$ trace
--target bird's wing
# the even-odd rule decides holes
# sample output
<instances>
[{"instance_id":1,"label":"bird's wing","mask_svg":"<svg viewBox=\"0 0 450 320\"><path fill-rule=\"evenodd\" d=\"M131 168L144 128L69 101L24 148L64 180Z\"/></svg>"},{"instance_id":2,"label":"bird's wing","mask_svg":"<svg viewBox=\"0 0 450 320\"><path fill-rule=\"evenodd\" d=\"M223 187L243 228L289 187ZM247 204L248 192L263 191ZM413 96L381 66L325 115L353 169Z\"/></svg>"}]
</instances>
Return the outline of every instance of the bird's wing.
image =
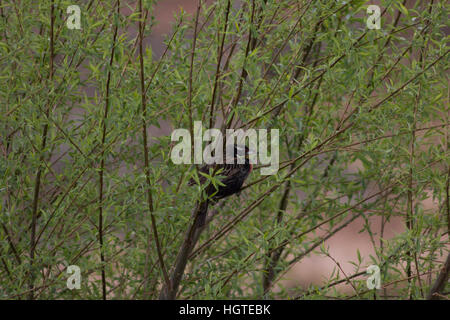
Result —
<instances>
[{"instance_id":1,"label":"bird's wing","mask_svg":"<svg viewBox=\"0 0 450 320\"><path fill-rule=\"evenodd\" d=\"M231 180L235 179L238 174L239 176L239 174L241 170L239 167L235 166L228 166L224 168L224 169L220 174L221 176L225 176L224 177L221 181L223 184L228 185Z\"/></svg>"}]
</instances>

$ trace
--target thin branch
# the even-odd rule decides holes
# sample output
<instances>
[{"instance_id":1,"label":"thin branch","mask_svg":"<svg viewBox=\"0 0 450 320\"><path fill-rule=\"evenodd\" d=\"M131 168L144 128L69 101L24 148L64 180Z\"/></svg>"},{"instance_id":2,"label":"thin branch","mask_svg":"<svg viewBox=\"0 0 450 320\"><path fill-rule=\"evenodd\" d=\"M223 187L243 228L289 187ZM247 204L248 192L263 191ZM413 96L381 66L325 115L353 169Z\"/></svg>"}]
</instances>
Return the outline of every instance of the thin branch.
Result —
<instances>
[{"instance_id":1,"label":"thin branch","mask_svg":"<svg viewBox=\"0 0 450 320\"><path fill-rule=\"evenodd\" d=\"M106 285L105 262L103 227L103 200L104 178L105 156L105 150L101 154L101 158L99 172L99 196L98 200L99 204L98 225L98 235L100 254L100 258L101 266L100 264L102 289L102 299L106 301ZM111 51L108 69L105 93L105 101L102 122L102 131L101 146L103 147L106 139L107 123L110 101L110 89L112 66L114 58L118 28L118 23L116 23L114 27ZM116 10L118 16L120 13L120 0L117 0L116 5Z\"/></svg>"},{"instance_id":2,"label":"thin branch","mask_svg":"<svg viewBox=\"0 0 450 320\"><path fill-rule=\"evenodd\" d=\"M221 40L220 46L218 54L216 70L214 84L211 101L210 110L209 128L212 128L213 126L214 107L217 89L218 88L218 84L221 72L220 71L220 67L223 54L224 43L225 41L228 24L229 15L231 3L231 0L228 0L225 15L225 20L223 28L223 36Z\"/></svg>"},{"instance_id":3,"label":"thin branch","mask_svg":"<svg viewBox=\"0 0 450 320\"><path fill-rule=\"evenodd\" d=\"M37 218L39 206L39 199L41 183L42 167L42 163L44 160L44 151L46 147L49 126L47 121L44 125L42 136L41 153L39 161L39 165L35 179L33 200L32 209L31 235L30 242L30 279L29 286L30 292L28 296L30 300L34 300L34 283L35 273L33 269L34 267L35 252L36 242L35 242L37 223ZM55 21L54 8L54 0L51 0L50 9L50 38L49 77L50 84L53 80L54 66L54 26ZM46 118L49 115L51 106L49 103L46 110Z\"/></svg>"},{"instance_id":4,"label":"thin branch","mask_svg":"<svg viewBox=\"0 0 450 320\"><path fill-rule=\"evenodd\" d=\"M161 248L156 225L156 220L154 214L154 207L152 195L152 187L150 179L150 170L147 139L147 128L145 119L147 119L145 87L143 52L143 19L142 0L139 0L139 21L138 25L139 35L139 53L140 75L141 99L142 114L141 118L142 124L142 130L143 144L142 142L144 156L145 176L147 187L147 197L148 209L150 213L151 223L153 233L153 237L155 244L158 256L160 266L166 285L170 285L168 274L166 269L161 251ZM146 264L146 270L148 266L148 253L147 251ZM149 245L150 239L150 233L149 236L147 245Z\"/></svg>"}]
</instances>

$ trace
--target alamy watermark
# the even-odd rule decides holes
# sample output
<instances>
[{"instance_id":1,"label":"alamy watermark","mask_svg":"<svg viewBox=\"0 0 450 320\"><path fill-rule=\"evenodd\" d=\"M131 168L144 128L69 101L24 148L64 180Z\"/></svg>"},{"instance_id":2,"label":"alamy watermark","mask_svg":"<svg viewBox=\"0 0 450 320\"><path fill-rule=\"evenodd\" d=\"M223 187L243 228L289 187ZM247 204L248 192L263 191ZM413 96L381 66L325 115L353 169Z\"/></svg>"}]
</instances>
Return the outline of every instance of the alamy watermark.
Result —
<instances>
[{"instance_id":1,"label":"alamy watermark","mask_svg":"<svg viewBox=\"0 0 450 320\"><path fill-rule=\"evenodd\" d=\"M80 30L81 28L81 11L79 6L77 5L71 5L67 7L67 14L69 15L67 19L67 27L72 30L75 29Z\"/></svg>"},{"instance_id":2,"label":"alamy watermark","mask_svg":"<svg viewBox=\"0 0 450 320\"><path fill-rule=\"evenodd\" d=\"M380 269L377 265L371 265L367 268L366 272L370 275L366 281L366 282L368 289L372 290L373 289L379 289L381 288L381 284Z\"/></svg>"},{"instance_id":3,"label":"alamy watermark","mask_svg":"<svg viewBox=\"0 0 450 320\"><path fill-rule=\"evenodd\" d=\"M80 289L81 287L81 271L79 266L75 265L69 265L67 268L67 273L71 275L67 278L66 284L67 288L71 290L76 289Z\"/></svg>"},{"instance_id":4,"label":"alamy watermark","mask_svg":"<svg viewBox=\"0 0 450 320\"><path fill-rule=\"evenodd\" d=\"M203 132L202 122L195 120L193 130L193 138L187 129L180 128L173 131L171 137L172 142L181 141L173 147L170 157L174 164L223 164L224 160L223 154L224 146L224 138L222 132L218 129L208 129ZM250 129L246 130L238 129L226 129L226 143L225 150L226 154L232 154L234 145L244 145L248 140L248 148L252 151L249 155L249 160L250 164L262 164L261 175L273 175L277 173L279 168L279 129L270 129L270 155L268 155L268 129ZM245 163L245 159L244 154L238 154L237 161L238 165ZM232 157L225 157L225 163L230 164L236 160ZM203 150L203 142L209 142ZM193 158L192 155L192 142L193 144ZM244 149L238 151L244 153Z\"/></svg>"},{"instance_id":5,"label":"alamy watermark","mask_svg":"<svg viewBox=\"0 0 450 320\"><path fill-rule=\"evenodd\" d=\"M69 5L67 8L67 14L69 15L66 22L67 26L70 30L81 30L81 8L77 5ZM381 11L379 5L369 5L367 8L368 17L366 21L366 26L370 29L377 29L377 30L381 29Z\"/></svg>"},{"instance_id":6,"label":"alamy watermark","mask_svg":"<svg viewBox=\"0 0 450 320\"><path fill-rule=\"evenodd\" d=\"M366 24L369 29L377 29L377 30L381 29L381 11L379 6L377 5L369 5L367 8L367 14L369 15L367 19Z\"/></svg>"}]
</instances>

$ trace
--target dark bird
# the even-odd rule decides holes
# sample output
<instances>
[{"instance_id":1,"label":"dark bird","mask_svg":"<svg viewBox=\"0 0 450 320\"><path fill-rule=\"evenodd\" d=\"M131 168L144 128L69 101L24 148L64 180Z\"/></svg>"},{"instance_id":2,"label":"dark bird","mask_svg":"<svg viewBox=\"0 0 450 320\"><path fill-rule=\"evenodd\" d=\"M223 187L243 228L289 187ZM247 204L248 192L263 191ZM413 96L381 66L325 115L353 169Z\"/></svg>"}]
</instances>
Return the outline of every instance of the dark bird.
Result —
<instances>
[{"instance_id":1,"label":"dark bird","mask_svg":"<svg viewBox=\"0 0 450 320\"><path fill-rule=\"evenodd\" d=\"M205 223L207 204L209 202L215 203L219 200L240 192L243 184L252 170L252 165L248 156L252 153L247 146L234 145L233 151L233 155L226 155L223 164L215 164L205 165L199 169L199 172L210 174L215 171L217 176L221 176L220 181L223 185L217 185L217 188L211 184L206 188L206 193L208 197L202 214L199 218L199 227ZM199 174L199 181L202 186L209 181L205 176ZM196 184L195 179L190 179L187 185L192 185ZM233 157L233 163L226 163L228 158L228 157ZM239 163L238 160L240 157L244 157L244 163Z\"/></svg>"},{"instance_id":2,"label":"dark bird","mask_svg":"<svg viewBox=\"0 0 450 320\"><path fill-rule=\"evenodd\" d=\"M160 293L160 299L175 299L189 256L196 244L206 220L209 203L214 204L219 200L230 196L241 191L242 185L252 170L249 157L250 152L248 147L234 145L233 151L233 155L226 155L223 164L213 164L204 166L198 169L200 173L211 174L220 176L220 180L223 185L218 185L217 188L204 176L200 174L198 181L202 186L209 182L205 190L208 197L206 200L199 200L193 213L193 221L188 230L177 257L173 271L169 282L170 286L164 285ZM196 180L192 179L187 183L191 185L197 184ZM233 162L228 164L226 160L231 158L232 156Z\"/></svg>"}]
</instances>

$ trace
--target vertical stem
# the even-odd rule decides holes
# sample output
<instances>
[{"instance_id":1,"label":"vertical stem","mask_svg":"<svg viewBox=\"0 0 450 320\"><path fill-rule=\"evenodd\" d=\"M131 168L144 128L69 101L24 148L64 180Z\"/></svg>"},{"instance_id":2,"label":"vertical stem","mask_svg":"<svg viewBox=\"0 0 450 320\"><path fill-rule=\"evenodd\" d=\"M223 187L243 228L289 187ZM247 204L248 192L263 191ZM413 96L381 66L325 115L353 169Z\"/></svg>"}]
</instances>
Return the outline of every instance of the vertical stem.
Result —
<instances>
[{"instance_id":1,"label":"vertical stem","mask_svg":"<svg viewBox=\"0 0 450 320\"><path fill-rule=\"evenodd\" d=\"M99 204L98 227L98 232L100 249L101 271L102 293L102 299L106 301L106 285L105 262L104 246L103 227L103 200L104 178L104 171L105 161L104 157L105 153L104 149L101 154L101 160L99 174ZM106 121L108 116L110 97L111 68L113 62L116 43L116 39L118 30L118 25L116 24L114 28L114 32L113 36L111 52L109 63L109 68L107 76L106 86L105 93L105 100L104 111L102 121L102 136L101 145L103 149L106 138L106 133L107 125ZM116 5L117 10L117 14L119 14L120 6L120 0L117 0Z\"/></svg>"},{"instance_id":2,"label":"vertical stem","mask_svg":"<svg viewBox=\"0 0 450 320\"><path fill-rule=\"evenodd\" d=\"M447 225L447 233L449 236L450 232L450 194L449 190L450 174L450 165L449 165L447 170L446 187L446 202L445 200L446 206ZM446 145L448 146L448 141Z\"/></svg>"},{"instance_id":3,"label":"vertical stem","mask_svg":"<svg viewBox=\"0 0 450 320\"><path fill-rule=\"evenodd\" d=\"M149 162L147 140L147 128L146 123L147 115L146 111L145 84L143 54L143 21L144 17L142 7L142 0L139 0L139 22L138 26L139 34L139 52L140 74L141 103L142 109L142 134L143 138L144 168L147 187L147 197L148 209L150 213L153 238L155 243L160 266L166 285L170 287L170 283L167 271L165 267L160 245L156 224L156 220L154 216L154 209L151 186L149 167Z\"/></svg>"},{"instance_id":4,"label":"vertical stem","mask_svg":"<svg viewBox=\"0 0 450 320\"><path fill-rule=\"evenodd\" d=\"M276 268L279 261L284 250L284 246L271 252L269 250L267 254L268 260L265 267L265 271L263 274L263 294L267 294L273 284L273 281L276 275ZM292 188L290 180L288 180L285 185L282 198L281 197L276 221L276 225L279 225L282 221L284 213L287 207L289 196ZM316 87L317 91L314 95L310 106L306 111L307 116L306 124L310 121L318 96L318 90L321 86L323 77L321 77ZM303 65L308 57L316 37L314 36L310 41L306 48L301 61L300 64ZM306 135L307 135L304 128L297 145L297 150L302 150L304 139ZM327 176L329 168L333 165L337 156L336 153L323 173L323 178ZM316 53L318 57L320 51L321 45L320 42ZM295 162L291 164L291 170L295 168ZM300 74L300 72L296 72L295 75L296 79ZM305 208L309 206L313 202L309 202ZM317 189L312 193L314 194L319 190ZM315 62L314 67L317 65Z\"/></svg>"},{"instance_id":5,"label":"vertical stem","mask_svg":"<svg viewBox=\"0 0 450 320\"><path fill-rule=\"evenodd\" d=\"M246 69L246 65L248 57L250 51L250 47L252 47L252 51L256 43L251 42L253 41L252 28L254 23L255 9L255 2L256 1L252 0L252 4L251 15L249 24L248 37L247 45L246 46L244 59L243 63L236 96L233 97L232 102L231 100L232 105L231 109L227 109L227 117L224 118L224 126L222 130L224 132L225 129L230 127L234 117L235 113L233 112L236 108L241 96L243 85L244 80L247 78L248 74ZM232 113L228 121L227 122L227 118L230 113Z\"/></svg>"},{"instance_id":6,"label":"vertical stem","mask_svg":"<svg viewBox=\"0 0 450 320\"><path fill-rule=\"evenodd\" d=\"M176 259L175 264L171 273L169 282L161 289L159 299L163 300L170 299L175 299L178 292L179 285L183 274L187 264L189 254L191 253L198 237L195 237L196 233L196 221L200 213L207 214L207 203L202 204L198 203L193 215L193 223L189 226L185 236L185 238L181 246ZM193 44L191 54L189 78L188 101L190 133L193 137L192 101L192 94L193 88L192 83L195 52L198 33L198 23L201 4L201 0L198 1L195 22ZM192 154L193 152L193 140L191 144ZM198 170L197 164L195 167Z\"/></svg>"},{"instance_id":7,"label":"vertical stem","mask_svg":"<svg viewBox=\"0 0 450 320\"><path fill-rule=\"evenodd\" d=\"M42 171L42 163L44 160L44 152L46 145L49 126L47 121L44 125L42 136L41 152L39 164L35 179L32 209L31 235L30 240L30 277L29 286L30 292L28 296L30 300L34 300L34 273L33 266L35 257L36 237L37 218L39 206L39 199ZM53 79L54 65L54 26L55 19L54 14L54 0L52 0L50 6L50 44L49 67L49 80L51 83ZM50 104L48 104L46 111L46 119L48 118L50 110Z\"/></svg>"},{"instance_id":8,"label":"vertical stem","mask_svg":"<svg viewBox=\"0 0 450 320\"><path fill-rule=\"evenodd\" d=\"M412 192L413 184L413 174L414 158L415 130L416 120L417 106L416 102L414 109L414 113L413 126L411 136L410 152L409 167L410 165L409 172L408 190L407 197L407 202L406 225L409 232L413 229L413 214L414 210L413 197L413 190ZM409 287L409 297L410 301L413 297L412 296L411 284L413 279L411 278L412 272L411 267L411 263L412 253L409 249L407 253L408 258L407 267L407 275Z\"/></svg>"},{"instance_id":9,"label":"vertical stem","mask_svg":"<svg viewBox=\"0 0 450 320\"><path fill-rule=\"evenodd\" d=\"M418 241L413 221L414 212L413 187L413 169L415 165L415 146L416 138L415 134L416 128L416 122L418 105L420 102L420 98L422 86L420 83L419 86L418 91L415 97L413 120L413 125L411 135L410 162L408 194L407 225L408 230L413 232L413 238L414 242ZM422 296L424 295L422 288L423 288L419 270L419 264L417 254L415 251L408 250L407 254L409 258L407 265L407 272L409 287L409 300L413 299L411 284L413 280L411 268L411 261L414 257L415 269L416 267L417 278ZM425 62L425 55L426 45L425 43L420 47L419 59L418 59L423 73ZM433 2L432 0L428 8L430 15L432 11Z\"/></svg>"},{"instance_id":10,"label":"vertical stem","mask_svg":"<svg viewBox=\"0 0 450 320\"><path fill-rule=\"evenodd\" d=\"M220 45L217 62L215 77L214 85L211 102L210 111L209 128L212 128L213 124L214 105L220 74L220 66L223 54L224 43L225 41L228 23L228 19L230 10L230 5L231 1L229 0L228 0L225 17L225 21L223 29L223 36Z\"/></svg>"},{"instance_id":11,"label":"vertical stem","mask_svg":"<svg viewBox=\"0 0 450 320\"><path fill-rule=\"evenodd\" d=\"M195 20L195 23L194 34L192 52L191 51L190 67L188 85L189 85L188 90L188 100L189 122L189 129L191 137L193 137L193 128L192 105L192 98L193 86L192 82L193 76L193 70L194 60L196 45L198 28L198 24L199 14L201 6L201 0L198 1L198 2ZM191 144L191 153L194 154L194 143L192 139Z\"/></svg>"},{"instance_id":12,"label":"vertical stem","mask_svg":"<svg viewBox=\"0 0 450 320\"><path fill-rule=\"evenodd\" d=\"M448 165L447 168L446 190L446 207L447 227L447 234L450 234L450 195L449 191L450 173L450 165ZM445 143L444 147L446 151L447 150L449 146L449 131L447 128L445 136ZM446 128L449 124L449 120L450 110L447 110L446 115ZM450 89L448 85L448 92L447 101L450 95Z\"/></svg>"}]
</instances>

